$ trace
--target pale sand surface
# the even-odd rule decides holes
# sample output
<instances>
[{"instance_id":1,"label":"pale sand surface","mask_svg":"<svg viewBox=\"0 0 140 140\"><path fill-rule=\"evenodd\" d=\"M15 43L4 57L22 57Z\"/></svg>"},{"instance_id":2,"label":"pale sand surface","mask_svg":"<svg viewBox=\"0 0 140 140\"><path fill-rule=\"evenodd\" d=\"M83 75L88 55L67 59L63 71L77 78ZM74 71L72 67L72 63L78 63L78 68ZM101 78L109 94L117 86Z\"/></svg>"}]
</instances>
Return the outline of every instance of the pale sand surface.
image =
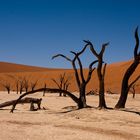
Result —
<instances>
[{"instance_id":1,"label":"pale sand surface","mask_svg":"<svg viewBox=\"0 0 140 140\"><path fill-rule=\"evenodd\" d=\"M0 110L0 140L140 140L140 115L133 113L121 111L113 110L99 110L94 108L90 108L70 111L72 109L63 107L73 106L77 105L68 97L59 97L58 94L48 94L44 97L42 97L42 93L37 93L28 97L34 97L43 98L42 107L46 107L46 110L41 110L33 112L29 111L29 104L17 105L15 112L13 114L9 113L11 106L4 108ZM136 99L132 99L132 95L130 95L128 99L127 106L126 106L128 111L135 111L140 112L140 95L136 95ZM19 96L12 92L9 96L6 92L0 92L0 103L10 100L15 99ZM119 96L117 95L106 95L107 105L113 108L116 103ZM92 96L87 96L87 102L89 106L98 107L98 96Z\"/></svg>"}]
</instances>

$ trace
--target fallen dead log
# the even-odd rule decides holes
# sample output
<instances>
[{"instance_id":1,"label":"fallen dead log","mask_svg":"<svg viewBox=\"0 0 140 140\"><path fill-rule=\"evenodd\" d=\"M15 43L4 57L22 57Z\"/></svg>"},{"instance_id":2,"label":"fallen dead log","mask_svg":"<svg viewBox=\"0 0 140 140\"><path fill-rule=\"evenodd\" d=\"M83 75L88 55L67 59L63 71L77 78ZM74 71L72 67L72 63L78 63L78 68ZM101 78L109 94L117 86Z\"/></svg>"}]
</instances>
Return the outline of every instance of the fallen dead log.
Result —
<instances>
[{"instance_id":1,"label":"fallen dead log","mask_svg":"<svg viewBox=\"0 0 140 140\"><path fill-rule=\"evenodd\" d=\"M27 92L21 95L20 96L13 105L13 106L10 112L13 113L14 110L19 101L24 97L28 95L33 94L37 92L45 91L49 93L60 93L60 92L64 93L70 97L75 103L79 104L79 98L73 94L65 90L58 89L48 88L41 88L39 89L35 89L37 90Z\"/></svg>"},{"instance_id":2,"label":"fallen dead log","mask_svg":"<svg viewBox=\"0 0 140 140\"><path fill-rule=\"evenodd\" d=\"M30 110L30 111L34 111L40 109L41 109L41 104L42 98L39 99L37 98L25 97L27 98L24 98L18 101L20 102L16 103L19 104L31 103ZM13 105L15 104L17 100L10 100L12 101L8 101L0 104L0 108L1 108ZM38 108L36 109L35 110L34 104L37 104Z\"/></svg>"}]
</instances>

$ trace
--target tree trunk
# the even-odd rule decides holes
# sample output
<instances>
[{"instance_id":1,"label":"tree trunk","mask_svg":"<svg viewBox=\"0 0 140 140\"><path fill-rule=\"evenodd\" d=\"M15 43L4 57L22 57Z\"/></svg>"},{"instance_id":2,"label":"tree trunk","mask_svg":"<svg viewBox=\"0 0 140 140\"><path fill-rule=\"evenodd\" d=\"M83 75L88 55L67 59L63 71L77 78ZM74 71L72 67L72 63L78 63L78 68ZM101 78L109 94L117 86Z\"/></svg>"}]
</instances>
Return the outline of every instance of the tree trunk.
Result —
<instances>
[{"instance_id":1,"label":"tree trunk","mask_svg":"<svg viewBox=\"0 0 140 140\"><path fill-rule=\"evenodd\" d=\"M125 74L122 82L121 93L119 100L115 107L116 108L125 108L125 106L128 94L129 90L129 85L128 84L130 76L131 76L137 67L139 63L139 61L135 61L135 59L133 62L127 70Z\"/></svg>"},{"instance_id":2,"label":"tree trunk","mask_svg":"<svg viewBox=\"0 0 140 140\"><path fill-rule=\"evenodd\" d=\"M104 75L102 73L102 64L103 62L102 58L97 59L99 60L98 64L97 71L99 82L99 106L97 107L102 108L107 108L105 100L104 91Z\"/></svg>"},{"instance_id":3,"label":"tree trunk","mask_svg":"<svg viewBox=\"0 0 140 140\"><path fill-rule=\"evenodd\" d=\"M28 88L25 88L25 91L28 92Z\"/></svg>"},{"instance_id":4,"label":"tree trunk","mask_svg":"<svg viewBox=\"0 0 140 140\"><path fill-rule=\"evenodd\" d=\"M16 93L18 94L18 86L17 89Z\"/></svg>"},{"instance_id":5,"label":"tree trunk","mask_svg":"<svg viewBox=\"0 0 140 140\"><path fill-rule=\"evenodd\" d=\"M62 92L61 93L60 91L59 96L62 96Z\"/></svg>"},{"instance_id":6,"label":"tree trunk","mask_svg":"<svg viewBox=\"0 0 140 140\"><path fill-rule=\"evenodd\" d=\"M99 84L99 106L97 107L102 108L107 108L105 100L104 91L104 80L102 79L100 79Z\"/></svg>"},{"instance_id":7,"label":"tree trunk","mask_svg":"<svg viewBox=\"0 0 140 140\"><path fill-rule=\"evenodd\" d=\"M10 89L7 89L8 93L9 95L10 93Z\"/></svg>"},{"instance_id":8,"label":"tree trunk","mask_svg":"<svg viewBox=\"0 0 140 140\"><path fill-rule=\"evenodd\" d=\"M80 90L79 88L80 94L78 106L79 109L87 107L86 100L85 89L86 85L81 85Z\"/></svg>"}]
</instances>

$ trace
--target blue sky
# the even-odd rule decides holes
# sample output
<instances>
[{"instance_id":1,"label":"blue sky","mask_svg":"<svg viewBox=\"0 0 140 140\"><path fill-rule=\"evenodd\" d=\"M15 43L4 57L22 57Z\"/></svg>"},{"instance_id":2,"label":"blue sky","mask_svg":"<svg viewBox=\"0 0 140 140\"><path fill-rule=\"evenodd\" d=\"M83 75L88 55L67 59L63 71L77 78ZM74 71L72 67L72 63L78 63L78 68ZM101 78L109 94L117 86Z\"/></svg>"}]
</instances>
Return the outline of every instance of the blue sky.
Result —
<instances>
[{"instance_id":1,"label":"blue sky","mask_svg":"<svg viewBox=\"0 0 140 140\"><path fill-rule=\"evenodd\" d=\"M69 51L78 51L82 49L84 45L83 40L90 40L94 45L96 50L100 50L102 43L109 42L111 43L107 48L105 53L104 58L107 63L111 63L115 62L128 60L133 57L133 49L135 45L134 35L134 31L137 25L140 25L140 0L4 0L0 2L0 61L10 62L23 64L48 67L71 68L71 64L61 58L55 60L51 60L52 56L58 53L62 53L73 58ZM88 50L81 57L84 67L87 67L89 63L95 59Z\"/></svg>"}]
</instances>

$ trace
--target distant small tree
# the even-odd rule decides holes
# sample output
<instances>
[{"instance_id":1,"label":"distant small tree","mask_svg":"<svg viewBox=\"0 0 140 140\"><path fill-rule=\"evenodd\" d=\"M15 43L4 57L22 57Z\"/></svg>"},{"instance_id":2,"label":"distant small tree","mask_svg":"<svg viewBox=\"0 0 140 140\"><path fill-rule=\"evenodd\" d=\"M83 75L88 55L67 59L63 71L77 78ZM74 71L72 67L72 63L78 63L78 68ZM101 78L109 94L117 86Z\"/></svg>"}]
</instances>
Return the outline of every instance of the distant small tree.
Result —
<instances>
[{"instance_id":1,"label":"distant small tree","mask_svg":"<svg viewBox=\"0 0 140 140\"><path fill-rule=\"evenodd\" d=\"M4 82L6 83L1 83L1 84L7 91L9 95L10 93L11 87L11 83L9 82Z\"/></svg>"},{"instance_id":2,"label":"distant small tree","mask_svg":"<svg viewBox=\"0 0 140 140\"><path fill-rule=\"evenodd\" d=\"M13 80L14 80L15 84L16 92L18 95L19 87L19 83L20 81L18 76L9 74L6 74L6 76Z\"/></svg>"},{"instance_id":3,"label":"distant small tree","mask_svg":"<svg viewBox=\"0 0 140 140\"><path fill-rule=\"evenodd\" d=\"M66 79L64 83L64 88L63 89L67 91L68 91L68 89L71 83L70 84L69 79ZM63 96L66 97L66 95L67 94L63 93Z\"/></svg>"},{"instance_id":4,"label":"distant small tree","mask_svg":"<svg viewBox=\"0 0 140 140\"><path fill-rule=\"evenodd\" d=\"M137 67L140 63L140 51L138 50L139 48L139 41L138 30L138 26L135 31L135 36L136 44L134 50L134 59L131 65L129 66L124 75L122 82L121 90L121 94L119 99L116 105L115 104L115 108L125 108L125 106L127 99L128 93L131 87L132 86L134 85L136 81L140 78L140 74L137 78L136 76L136 79L129 84L129 80L132 74L133 74Z\"/></svg>"},{"instance_id":5,"label":"distant small tree","mask_svg":"<svg viewBox=\"0 0 140 140\"><path fill-rule=\"evenodd\" d=\"M17 78L15 82L16 90L17 95L18 94L19 88L19 80Z\"/></svg>"},{"instance_id":6,"label":"distant small tree","mask_svg":"<svg viewBox=\"0 0 140 140\"><path fill-rule=\"evenodd\" d=\"M2 82L1 80L1 84L7 91L9 95L10 93L10 91L12 86L11 85L11 81L10 81L13 77L11 74L5 74L6 79L4 81L4 78ZM10 80L9 80L9 79L10 79Z\"/></svg>"},{"instance_id":7,"label":"distant small tree","mask_svg":"<svg viewBox=\"0 0 140 140\"><path fill-rule=\"evenodd\" d=\"M24 87L26 92L28 92L29 88L29 81L25 76L24 81Z\"/></svg>"},{"instance_id":8,"label":"distant small tree","mask_svg":"<svg viewBox=\"0 0 140 140\"><path fill-rule=\"evenodd\" d=\"M133 84L129 90L132 94L132 97L135 98L136 92L136 86L137 86L139 85L135 84L134 85Z\"/></svg>"},{"instance_id":9,"label":"distant small tree","mask_svg":"<svg viewBox=\"0 0 140 140\"><path fill-rule=\"evenodd\" d=\"M62 74L60 74L58 81L54 79L51 80L56 84L58 88L64 90L68 90L69 84L70 86L69 79L70 78L66 77L66 74L64 73ZM60 92L59 96L62 96L62 92ZM64 94L63 94L64 96L66 95Z\"/></svg>"},{"instance_id":10,"label":"distant small tree","mask_svg":"<svg viewBox=\"0 0 140 140\"><path fill-rule=\"evenodd\" d=\"M44 89L46 89L47 85L48 84L44 83ZM45 96L45 94L46 90L43 91L43 96Z\"/></svg>"},{"instance_id":11,"label":"distant small tree","mask_svg":"<svg viewBox=\"0 0 140 140\"><path fill-rule=\"evenodd\" d=\"M34 80L36 81L32 81L31 84L31 89L32 91L35 90L36 85L37 87L38 81L39 80Z\"/></svg>"},{"instance_id":12,"label":"distant small tree","mask_svg":"<svg viewBox=\"0 0 140 140\"><path fill-rule=\"evenodd\" d=\"M25 86L24 83L24 78L21 78L19 81L19 91L21 95Z\"/></svg>"}]
</instances>

